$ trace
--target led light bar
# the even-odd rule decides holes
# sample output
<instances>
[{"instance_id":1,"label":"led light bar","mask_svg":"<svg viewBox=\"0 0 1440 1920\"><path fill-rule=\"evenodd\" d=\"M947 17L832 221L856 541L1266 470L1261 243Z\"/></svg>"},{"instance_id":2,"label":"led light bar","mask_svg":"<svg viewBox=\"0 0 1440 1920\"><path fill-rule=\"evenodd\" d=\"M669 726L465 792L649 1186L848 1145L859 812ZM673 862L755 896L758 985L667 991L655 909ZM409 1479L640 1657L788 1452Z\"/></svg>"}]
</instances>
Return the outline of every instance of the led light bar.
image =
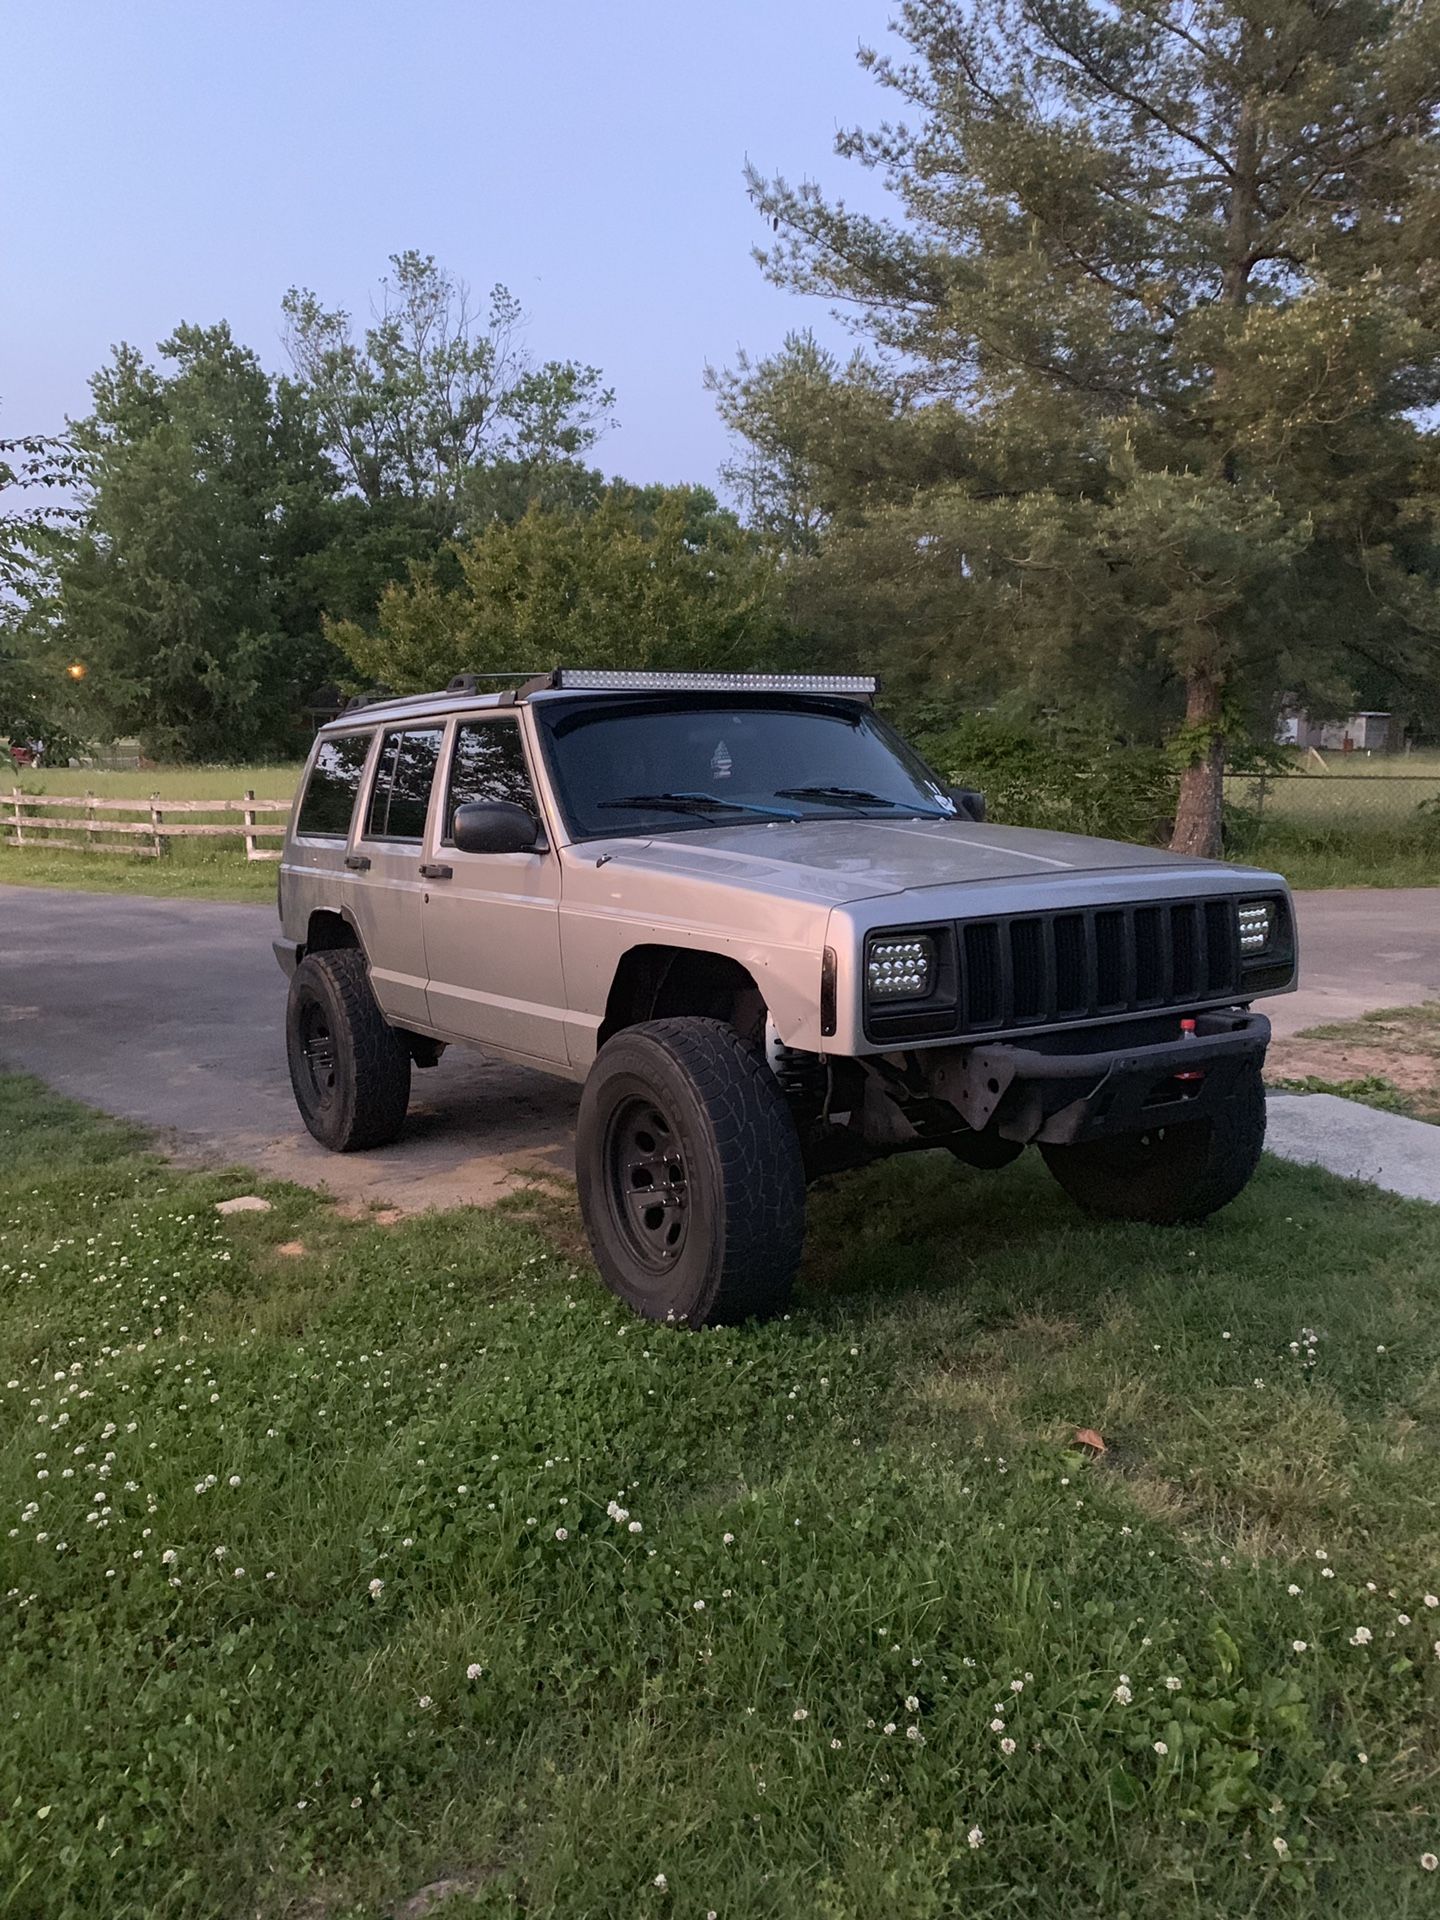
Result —
<instances>
[{"instance_id":1,"label":"led light bar","mask_svg":"<svg viewBox=\"0 0 1440 1920\"><path fill-rule=\"evenodd\" d=\"M553 686L571 690L634 690L720 692L810 692L872 697L878 690L878 678L871 675L804 674L732 672L557 669L553 676Z\"/></svg>"}]
</instances>

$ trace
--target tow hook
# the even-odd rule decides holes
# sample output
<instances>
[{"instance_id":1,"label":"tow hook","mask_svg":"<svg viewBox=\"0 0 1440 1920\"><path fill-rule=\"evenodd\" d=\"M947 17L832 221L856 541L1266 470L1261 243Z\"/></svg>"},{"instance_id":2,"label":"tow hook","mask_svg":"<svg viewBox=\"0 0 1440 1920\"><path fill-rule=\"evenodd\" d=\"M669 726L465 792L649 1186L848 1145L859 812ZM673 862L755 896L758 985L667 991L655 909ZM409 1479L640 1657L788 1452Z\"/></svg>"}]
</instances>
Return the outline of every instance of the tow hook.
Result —
<instances>
[{"instance_id":1,"label":"tow hook","mask_svg":"<svg viewBox=\"0 0 1440 1920\"><path fill-rule=\"evenodd\" d=\"M1203 1081L1205 1077L1204 1069L1177 1070L1174 1076L1176 1081L1184 1083L1197 1083ZM1182 1038L1191 1041L1196 1040L1196 1022L1194 1018L1182 1018L1180 1023Z\"/></svg>"}]
</instances>

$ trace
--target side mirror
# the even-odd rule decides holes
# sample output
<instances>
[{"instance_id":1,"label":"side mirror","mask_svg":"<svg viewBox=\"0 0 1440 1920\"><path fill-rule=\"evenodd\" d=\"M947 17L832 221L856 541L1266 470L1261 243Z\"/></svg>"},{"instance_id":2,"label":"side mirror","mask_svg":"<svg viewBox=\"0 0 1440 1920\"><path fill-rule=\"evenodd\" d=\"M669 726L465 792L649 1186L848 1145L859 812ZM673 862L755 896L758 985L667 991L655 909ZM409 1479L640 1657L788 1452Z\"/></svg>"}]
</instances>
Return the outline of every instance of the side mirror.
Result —
<instances>
[{"instance_id":1,"label":"side mirror","mask_svg":"<svg viewBox=\"0 0 1440 1920\"><path fill-rule=\"evenodd\" d=\"M986 817L986 800L983 791L962 787L949 787L946 793L955 804L958 817L976 822L983 822Z\"/></svg>"},{"instance_id":2,"label":"side mirror","mask_svg":"<svg viewBox=\"0 0 1440 1920\"><path fill-rule=\"evenodd\" d=\"M517 804L500 801L465 803L456 809L453 822L453 842L458 851L485 854L533 852L540 838L539 822L529 810Z\"/></svg>"}]
</instances>

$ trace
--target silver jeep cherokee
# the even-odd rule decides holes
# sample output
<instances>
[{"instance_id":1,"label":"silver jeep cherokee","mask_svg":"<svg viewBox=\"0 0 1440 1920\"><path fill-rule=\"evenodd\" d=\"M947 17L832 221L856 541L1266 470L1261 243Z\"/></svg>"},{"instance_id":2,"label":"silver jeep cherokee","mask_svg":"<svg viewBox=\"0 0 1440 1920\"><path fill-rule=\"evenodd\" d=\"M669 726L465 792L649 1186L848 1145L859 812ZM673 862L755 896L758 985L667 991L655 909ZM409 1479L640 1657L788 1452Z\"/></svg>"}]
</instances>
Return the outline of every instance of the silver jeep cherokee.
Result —
<instances>
[{"instance_id":1,"label":"silver jeep cherokee","mask_svg":"<svg viewBox=\"0 0 1440 1920\"><path fill-rule=\"evenodd\" d=\"M857 676L556 671L495 692L462 675L442 694L357 704L319 733L289 823L279 875L289 1065L298 1108L312 1135L338 1152L392 1141L405 1120L412 1066L433 1067L446 1045L459 1042L584 1083L577 1134L579 1200L601 1275L640 1314L702 1326L783 1308L802 1249L806 1180L896 1152L941 1147L972 1167L1001 1168L1033 1142L1066 1192L1093 1214L1161 1224L1201 1220L1237 1196L1256 1167L1264 1134L1263 1061L1270 1025L1249 1003L1295 986L1295 916L1281 876L1113 842L985 824L981 795L947 787L873 710L874 681Z\"/></svg>"}]
</instances>

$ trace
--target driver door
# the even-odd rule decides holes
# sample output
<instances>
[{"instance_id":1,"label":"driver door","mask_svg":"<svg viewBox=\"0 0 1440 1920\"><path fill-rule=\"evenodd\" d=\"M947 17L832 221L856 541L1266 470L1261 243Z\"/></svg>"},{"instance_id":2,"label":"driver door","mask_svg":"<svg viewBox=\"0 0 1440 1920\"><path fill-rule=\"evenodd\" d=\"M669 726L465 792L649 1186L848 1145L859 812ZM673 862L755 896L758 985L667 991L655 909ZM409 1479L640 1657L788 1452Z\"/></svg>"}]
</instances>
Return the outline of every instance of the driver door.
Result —
<instances>
[{"instance_id":1,"label":"driver door","mask_svg":"<svg viewBox=\"0 0 1440 1920\"><path fill-rule=\"evenodd\" d=\"M433 827L432 878L423 906L430 1025L441 1033L542 1060L567 1061L564 981L561 966L559 924L560 862L543 837L533 852L473 855L456 849L451 832L457 806L476 801L500 800L518 804L540 818L518 720L512 714L466 718L452 724L444 771L444 801Z\"/></svg>"}]
</instances>

